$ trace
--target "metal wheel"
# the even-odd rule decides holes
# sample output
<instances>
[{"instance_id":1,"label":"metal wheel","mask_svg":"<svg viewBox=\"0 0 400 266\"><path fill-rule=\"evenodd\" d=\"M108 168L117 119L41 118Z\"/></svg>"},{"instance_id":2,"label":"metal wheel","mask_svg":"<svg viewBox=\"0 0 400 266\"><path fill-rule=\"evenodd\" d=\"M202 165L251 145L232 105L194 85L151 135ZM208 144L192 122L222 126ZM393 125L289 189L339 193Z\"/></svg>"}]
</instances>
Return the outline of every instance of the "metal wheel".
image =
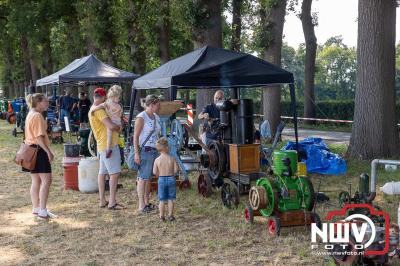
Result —
<instances>
[{"instance_id":1,"label":"metal wheel","mask_svg":"<svg viewBox=\"0 0 400 266\"><path fill-rule=\"evenodd\" d=\"M183 180L179 185L179 189L181 190L185 189L189 189L191 186L191 184L189 180Z\"/></svg>"},{"instance_id":2,"label":"metal wheel","mask_svg":"<svg viewBox=\"0 0 400 266\"><path fill-rule=\"evenodd\" d=\"M216 141L211 141L208 145L208 147L214 155L213 158L210 158L210 163L208 167L208 173L211 179L215 180L223 176L224 173L226 169L226 157L223 145Z\"/></svg>"},{"instance_id":3,"label":"metal wheel","mask_svg":"<svg viewBox=\"0 0 400 266\"><path fill-rule=\"evenodd\" d=\"M262 209L259 210L262 216L271 216L278 207L278 198L272 185L271 181L265 178L261 178L256 181L256 186L263 186L265 190L267 199L266 202L268 203L266 207Z\"/></svg>"},{"instance_id":4,"label":"metal wheel","mask_svg":"<svg viewBox=\"0 0 400 266\"><path fill-rule=\"evenodd\" d=\"M281 226L280 221L281 220L277 217L273 216L269 218L267 224L267 230L270 235L275 237L280 235Z\"/></svg>"},{"instance_id":5,"label":"metal wheel","mask_svg":"<svg viewBox=\"0 0 400 266\"><path fill-rule=\"evenodd\" d=\"M88 139L88 149L92 157L96 157L97 155L97 145L96 141L94 137L93 131L90 131Z\"/></svg>"},{"instance_id":6,"label":"metal wheel","mask_svg":"<svg viewBox=\"0 0 400 266\"><path fill-rule=\"evenodd\" d=\"M198 193L204 197L209 197L212 193L212 184L210 179L207 174L200 174L198 178L197 189L198 187Z\"/></svg>"},{"instance_id":7,"label":"metal wheel","mask_svg":"<svg viewBox=\"0 0 400 266\"><path fill-rule=\"evenodd\" d=\"M312 211L314 207L315 199L315 194L312 183L308 178L299 177L298 179L300 182L299 187L303 194L303 198L298 198L303 201L301 205L303 205L304 208L309 211Z\"/></svg>"},{"instance_id":8,"label":"metal wheel","mask_svg":"<svg viewBox=\"0 0 400 266\"><path fill-rule=\"evenodd\" d=\"M267 194L265 188L262 186L252 186L249 192L249 203L253 210L258 210L267 207L268 202L267 201Z\"/></svg>"},{"instance_id":9,"label":"metal wheel","mask_svg":"<svg viewBox=\"0 0 400 266\"><path fill-rule=\"evenodd\" d=\"M248 204L247 204L245 209L244 212L244 216L246 223L251 224L255 223L254 222L254 213L252 207Z\"/></svg>"},{"instance_id":10,"label":"metal wheel","mask_svg":"<svg viewBox=\"0 0 400 266\"><path fill-rule=\"evenodd\" d=\"M339 203L340 207L342 207L346 204L347 204L351 202L351 198L350 194L346 191L341 191L339 195Z\"/></svg>"},{"instance_id":11,"label":"metal wheel","mask_svg":"<svg viewBox=\"0 0 400 266\"><path fill-rule=\"evenodd\" d=\"M239 203L239 191L235 183L233 182L229 179L224 179L224 184L222 185L221 192L221 199L223 203L223 205L227 207L228 208L233 208L231 207L237 208L237 207Z\"/></svg>"}]
</instances>

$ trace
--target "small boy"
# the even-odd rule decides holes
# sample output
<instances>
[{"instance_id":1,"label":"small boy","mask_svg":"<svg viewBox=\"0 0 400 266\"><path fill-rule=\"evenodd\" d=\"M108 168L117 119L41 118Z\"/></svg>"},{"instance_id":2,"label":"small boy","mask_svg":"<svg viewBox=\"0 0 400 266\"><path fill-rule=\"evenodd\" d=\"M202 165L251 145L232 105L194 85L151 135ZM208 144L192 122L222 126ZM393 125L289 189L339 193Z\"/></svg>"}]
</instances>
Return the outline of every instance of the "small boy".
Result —
<instances>
[{"instance_id":1,"label":"small boy","mask_svg":"<svg viewBox=\"0 0 400 266\"><path fill-rule=\"evenodd\" d=\"M113 123L117 125L121 126L122 109L120 103L120 101L122 93L122 88L118 85L113 85L109 90L107 94L107 98L106 102L98 105L91 110L95 111L104 108ZM112 153L112 130L111 130L107 128L107 141L106 158L110 158Z\"/></svg>"},{"instance_id":2,"label":"small boy","mask_svg":"<svg viewBox=\"0 0 400 266\"><path fill-rule=\"evenodd\" d=\"M165 202L168 201L168 220L172 222L176 219L173 215L174 207L174 202L176 198L176 182L175 175L178 171L178 166L175 159L168 154L168 142L166 138L162 137L156 142L156 147L160 154L160 156L154 161L153 170L154 175L158 178L158 195L160 203L159 204L159 213L161 221L165 221L165 213L164 215Z\"/></svg>"}]
</instances>

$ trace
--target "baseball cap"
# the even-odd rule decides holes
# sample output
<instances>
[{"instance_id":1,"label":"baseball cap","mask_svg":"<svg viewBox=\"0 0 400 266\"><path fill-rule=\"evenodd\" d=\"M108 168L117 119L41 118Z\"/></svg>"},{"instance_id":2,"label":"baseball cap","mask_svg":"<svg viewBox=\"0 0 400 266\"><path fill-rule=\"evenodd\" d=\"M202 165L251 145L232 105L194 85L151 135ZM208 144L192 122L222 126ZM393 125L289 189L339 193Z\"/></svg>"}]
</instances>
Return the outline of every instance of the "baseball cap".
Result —
<instances>
[{"instance_id":1,"label":"baseball cap","mask_svg":"<svg viewBox=\"0 0 400 266\"><path fill-rule=\"evenodd\" d=\"M94 90L94 94L98 94L97 95L105 97L106 95L106 90L103 88L99 87Z\"/></svg>"}]
</instances>

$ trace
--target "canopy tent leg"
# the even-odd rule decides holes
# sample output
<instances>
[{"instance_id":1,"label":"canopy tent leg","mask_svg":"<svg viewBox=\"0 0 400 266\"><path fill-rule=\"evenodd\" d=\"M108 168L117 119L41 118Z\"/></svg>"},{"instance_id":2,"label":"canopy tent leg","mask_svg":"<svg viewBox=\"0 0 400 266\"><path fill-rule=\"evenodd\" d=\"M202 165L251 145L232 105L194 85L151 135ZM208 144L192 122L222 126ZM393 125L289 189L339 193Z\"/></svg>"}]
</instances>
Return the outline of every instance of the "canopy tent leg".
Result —
<instances>
[{"instance_id":1,"label":"canopy tent leg","mask_svg":"<svg viewBox=\"0 0 400 266\"><path fill-rule=\"evenodd\" d=\"M172 101L176 100L177 94L177 87L175 86L171 86L170 91L169 89L170 95L169 94L170 98L170 101ZM174 120L176 118L176 114L175 113L170 116L170 121Z\"/></svg>"},{"instance_id":2,"label":"canopy tent leg","mask_svg":"<svg viewBox=\"0 0 400 266\"><path fill-rule=\"evenodd\" d=\"M133 144L129 142L131 141L129 137L131 133L132 126L131 125L133 119L133 115L135 104L135 102L137 94L137 90L134 88L132 88L131 94L130 105L129 114L128 123L128 127L126 133L126 139L129 147L130 144Z\"/></svg>"},{"instance_id":3,"label":"canopy tent leg","mask_svg":"<svg viewBox=\"0 0 400 266\"><path fill-rule=\"evenodd\" d=\"M296 104L295 89L293 82L292 84L289 84L291 100L291 106L293 114L293 119L295 135L296 149L297 152L299 152L298 143L298 135L297 118ZM299 159L300 161L300 157L299 155Z\"/></svg>"},{"instance_id":4,"label":"canopy tent leg","mask_svg":"<svg viewBox=\"0 0 400 266\"><path fill-rule=\"evenodd\" d=\"M231 96L230 94L231 99L239 99L240 89L236 87L235 88L231 88L230 92Z\"/></svg>"},{"instance_id":5,"label":"canopy tent leg","mask_svg":"<svg viewBox=\"0 0 400 266\"><path fill-rule=\"evenodd\" d=\"M171 89L169 90L170 94L169 97L170 95L170 100L172 101L176 100L177 92L177 87L175 86L171 86Z\"/></svg>"}]
</instances>

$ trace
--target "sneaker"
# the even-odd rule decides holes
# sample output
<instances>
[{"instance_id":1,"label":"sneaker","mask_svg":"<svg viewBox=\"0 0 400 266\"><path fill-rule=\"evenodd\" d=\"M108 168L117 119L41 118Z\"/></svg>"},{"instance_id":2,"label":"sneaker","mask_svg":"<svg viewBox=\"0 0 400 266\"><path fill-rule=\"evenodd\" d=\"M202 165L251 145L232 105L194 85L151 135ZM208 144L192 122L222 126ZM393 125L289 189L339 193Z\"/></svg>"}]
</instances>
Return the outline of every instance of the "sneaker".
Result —
<instances>
[{"instance_id":1,"label":"sneaker","mask_svg":"<svg viewBox=\"0 0 400 266\"><path fill-rule=\"evenodd\" d=\"M161 222L165 222L166 220L164 216L163 216L159 217L159 218Z\"/></svg>"},{"instance_id":2,"label":"sneaker","mask_svg":"<svg viewBox=\"0 0 400 266\"><path fill-rule=\"evenodd\" d=\"M46 209L43 210L39 210L38 215L38 217L42 219L47 219L54 218L57 216Z\"/></svg>"},{"instance_id":3,"label":"sneaker","mask_svg":"<svg viewBox=\"0 0 400 266\"><path fill-rule=\"evenodd\" d=\"M58 216L54 214L47 210L47 215L51 218L55 218Z\"/></svg>"},{"instance_id":4,"label":"sneaker","mask_svg":"<svg viewBox=\"0 0 400 266\"><path fill-rule=\"evenodd\" d=\"M176 220L174 216L169 216L168 219L171 223L172 222Z\"/></svg>"},{"instance_id":5,"label":"sneaker","mask_svg":"<svg viewBox=\"0 0 400 266\"><path fill-rule=\"evenodd\" d=\"M33 208L32 210L32 214L36 216L37 216L40 209L41 208Z\"/></svg>"}]
</instances>

